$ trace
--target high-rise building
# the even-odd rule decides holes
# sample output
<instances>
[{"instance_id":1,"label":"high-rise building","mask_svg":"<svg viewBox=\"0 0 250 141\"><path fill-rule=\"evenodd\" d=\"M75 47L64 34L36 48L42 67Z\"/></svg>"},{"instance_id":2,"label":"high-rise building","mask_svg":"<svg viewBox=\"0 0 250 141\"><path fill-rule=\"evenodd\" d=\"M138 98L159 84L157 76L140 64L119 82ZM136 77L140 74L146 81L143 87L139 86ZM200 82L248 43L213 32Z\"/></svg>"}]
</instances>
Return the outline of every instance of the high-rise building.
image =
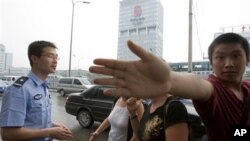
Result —
<instances>
[{"instance_id":1,"label":"high-rise building","mask_svg":"<svg viewBox=\"0 0 250 141\"><path fill-rule=\"evenodd\" d=\"M0 44L0 73L3 73L4 72L5 62L5 46L2 44Z\"/></svg>"},{"instance_id":2,"label":"high-rise building","mask_svg":"<svg viewBox=\"0 0 250 141\"><path fill-rule=\"evenodd\" d=\"M163 8L160 0L120 0L119 21L119 31L117 59L122 60L134 60L139 58L132 53L127 46L127 40L132 40L141 46L145 49L151 52L160 57L162 57L163 53Z\"/></svg>"},{"instance_id":3,"label":"high-rise building","mask_svg":"<svg viewBox=\"0 0 250 141\"><path fill-rule=\"evenodd\" d=\"M12 66L13 58L13 54L11 53L6 53L5 50L5 46L2 44L0 44L0 74L4 74L9 72L8 71L14 66Z\"/></svg>"},{"instance_id":4,"label":"high-rise building","mask_svg":"<svg viewBox=\"0 0 250 141\"><path fill-rule=\"evenodd\" d=\"M4 70L9 71L13 66L12 67L13 59L13 54L11 53L5 53L5 63Z\"/></svg>"}]
</instances>

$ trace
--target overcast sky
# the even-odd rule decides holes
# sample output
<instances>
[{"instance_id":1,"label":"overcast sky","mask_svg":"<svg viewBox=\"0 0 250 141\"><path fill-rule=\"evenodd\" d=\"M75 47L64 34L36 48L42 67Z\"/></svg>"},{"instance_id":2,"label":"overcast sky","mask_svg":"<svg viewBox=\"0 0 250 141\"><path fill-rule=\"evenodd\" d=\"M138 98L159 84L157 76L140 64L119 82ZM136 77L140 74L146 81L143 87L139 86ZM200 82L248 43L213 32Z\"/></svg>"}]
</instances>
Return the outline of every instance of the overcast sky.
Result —
<instances>
[{"instance_id":1,"label":"overcast sky","mask_svg":"<svg viewBox=\"0 0 250 141\"><path fill-rule=\"evenodd\" d=\"M0 0L0 43L4 44L7 52L14 54L13 63L14 67L29 67L29 63L27 57L27 47L29 43L35 40L48 40L54 42L58 47L58 52L60 59L58 65L58 69L68 69L69 63L69 51L70 41L71 23L72 5L71 0ZM87 69L92 63L93 59L99 57L116 58L118 36L119 0L89 0L91 4L76 3L75 8L72 59L72 69ZM194 33L193 60L202 60L202 54L207 54L207 47L213 39L214 33L219 32L221 27L246 25L250 25L250 0L193 0L194 20ZM164 46L163 58L169 62L187 61L188 56L187 52L188 48L188 0L161 0L164 8L164 31L163 36ZM199 40L197 37L199 34Z\"/></svg>"}]
</instances>

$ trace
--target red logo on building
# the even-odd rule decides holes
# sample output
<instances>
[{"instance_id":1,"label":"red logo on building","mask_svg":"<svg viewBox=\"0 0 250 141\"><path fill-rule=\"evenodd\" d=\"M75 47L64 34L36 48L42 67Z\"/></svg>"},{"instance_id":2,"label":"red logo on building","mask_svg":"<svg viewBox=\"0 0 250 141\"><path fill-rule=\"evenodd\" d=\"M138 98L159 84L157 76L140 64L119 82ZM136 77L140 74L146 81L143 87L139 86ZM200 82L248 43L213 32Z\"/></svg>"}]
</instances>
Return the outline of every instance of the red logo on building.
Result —
<instances>
[{"instance_id":1,"label":"red logo on building","mask_svg":"<svg viewBox=\"0 0 250 141\"><path fill-rule=\"evenodd\" d=\"M137 5L136 7L135 5L134 12L134 17L140 17L142 13L142 11L141 6Z\"/></svg>"}]
</instances>

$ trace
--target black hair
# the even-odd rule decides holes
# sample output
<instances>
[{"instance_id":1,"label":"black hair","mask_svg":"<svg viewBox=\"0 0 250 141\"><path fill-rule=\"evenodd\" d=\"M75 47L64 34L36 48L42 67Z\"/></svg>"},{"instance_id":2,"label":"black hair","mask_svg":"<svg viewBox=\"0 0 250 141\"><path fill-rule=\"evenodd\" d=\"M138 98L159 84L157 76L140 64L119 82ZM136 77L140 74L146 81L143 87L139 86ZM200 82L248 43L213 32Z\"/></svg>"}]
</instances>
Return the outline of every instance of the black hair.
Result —
<instances>
[{"instance_id":1,"label":"black hair","mask_svg":"<svg viewBox=\"0 0 250 141\"><path fill-rule=\"evenodd\" d=\"M40 57L43 52L43 48L49 47L53 48L57 48L54 43L48 41L44 41L40 40L42 41L35 41L29 44L28 49L28 56L30 63L31 67L33 64L31 58L32 55L39 57Z\"/></svg>"},{"instance_id":2,"label":"black hair","mask_svg":"<svg viewBox=\"0 0 250 141\"><path fill-rule=\"evenodd\" d=\"M212 63L213 59L212 61L212 56L214 52L216 46L220 44L226 44L235 43L239 43L242 47L245 52L247 59L248 62L249 60L249 44L247 40L245 38L238 34L234 33L233 33L229 32L231 33L226 33L222 34L216 38L214 40L210 45L208 49L208 54L210 63Z\"/></svg>"}]
</instances>

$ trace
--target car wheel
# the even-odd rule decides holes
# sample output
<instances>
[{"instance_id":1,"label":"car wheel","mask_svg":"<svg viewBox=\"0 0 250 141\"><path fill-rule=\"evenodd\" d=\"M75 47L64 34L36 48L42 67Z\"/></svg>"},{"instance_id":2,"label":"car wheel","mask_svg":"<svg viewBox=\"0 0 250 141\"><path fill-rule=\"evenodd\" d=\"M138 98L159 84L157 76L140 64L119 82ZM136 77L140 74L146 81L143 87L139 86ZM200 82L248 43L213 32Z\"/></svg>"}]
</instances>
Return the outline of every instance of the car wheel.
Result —
<instances>
[{"instance_id":1,"label":"car wheel","mask_svg":"<svg viewBox=\"0 0 250 141\"><path fill-rule=\"evenodd\" d=\"M65 96L65 94L64 90L60 90L59 93L59 95L64 96Z\"/></svg>"},{"instance_id":2,"label":"car wheel","mask_svg":"<svg viewBox=\"0 0 250 141\"><path fill-rule=\"evenodd\" d=\"M77 117L79 124L84 128L88 128L92 126L94 122L92 117L89 111L85 110L81 110L78 114Z\"/></svg>"}]
</instances>

